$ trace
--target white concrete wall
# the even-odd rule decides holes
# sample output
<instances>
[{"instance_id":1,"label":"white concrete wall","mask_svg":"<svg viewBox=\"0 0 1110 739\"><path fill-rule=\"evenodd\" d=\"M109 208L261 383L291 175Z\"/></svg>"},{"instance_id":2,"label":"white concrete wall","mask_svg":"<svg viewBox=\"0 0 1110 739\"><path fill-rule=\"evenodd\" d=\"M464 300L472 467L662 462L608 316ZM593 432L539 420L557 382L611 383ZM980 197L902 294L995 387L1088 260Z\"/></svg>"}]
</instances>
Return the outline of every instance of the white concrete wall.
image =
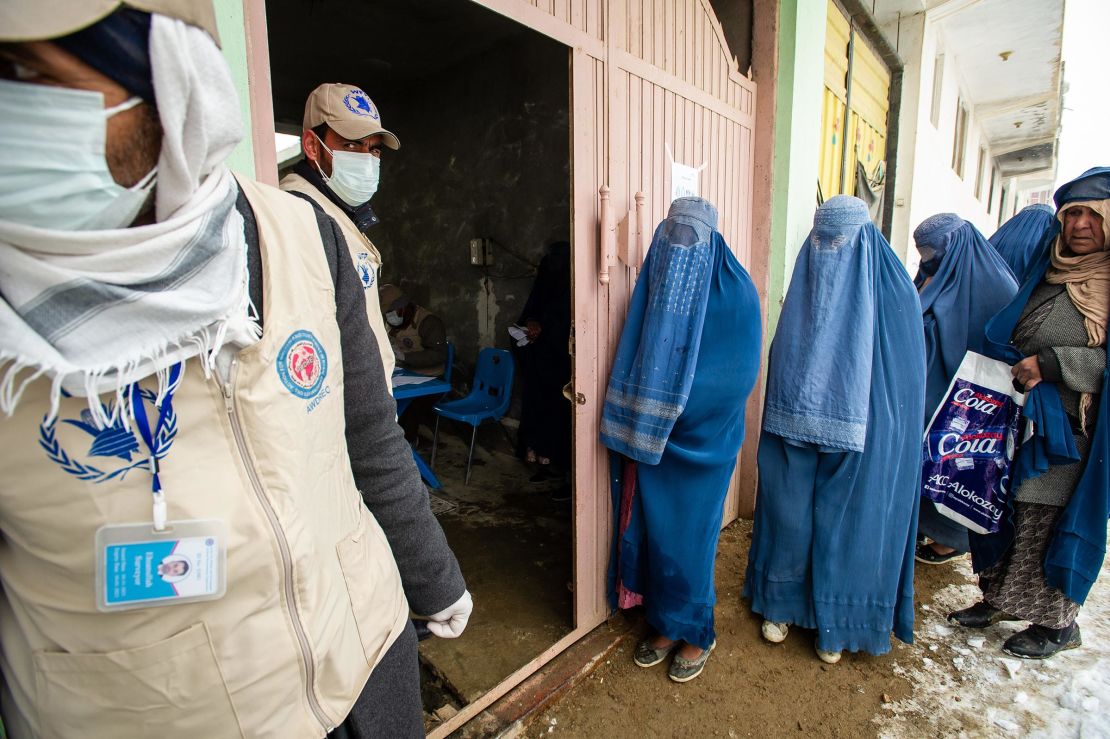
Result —
<instances>
[{"instance_id":1,"label":"white concrete wall","mask_svg":"<svg viewBox=\"0 0 1110 739\"><path fill-rule=\"evenodd\" d=\"M939 212L954 212L974 224L988 237L997 229L1001 183L996 181L993 195L988 195L992 158L988 146L981 197L975 197L979 150L985 139L977 121L974 109L961 92L964 87L955 54L946 49L939 29L922 14L902 19L900 32L892 28L883 29L892 38L897 37L897 47L904 61L903 96L899 122L898 174L894 196L895 206L891 237L892 246L914 273L918 260L912 239L913 230L926 218ZM951 166L958 104L962 96L969 113L969 120L962 178ZM939 115L936 127L931 121L935 59L938 53L944 53Z\"/></svg>"}]
</instances>

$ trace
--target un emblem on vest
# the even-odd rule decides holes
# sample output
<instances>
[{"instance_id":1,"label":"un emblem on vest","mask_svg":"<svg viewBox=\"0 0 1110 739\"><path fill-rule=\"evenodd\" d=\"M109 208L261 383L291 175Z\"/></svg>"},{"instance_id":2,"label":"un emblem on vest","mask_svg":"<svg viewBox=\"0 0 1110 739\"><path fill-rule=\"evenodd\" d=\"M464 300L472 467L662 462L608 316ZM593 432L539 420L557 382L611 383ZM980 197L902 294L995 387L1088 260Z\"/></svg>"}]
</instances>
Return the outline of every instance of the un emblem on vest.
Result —
<instances>
[{"instance_id":1,"label":"un emblem on vest","mask_svg":"<svg viewBox=\"0 0 1110 739\"><path fill-rule=\"evenodd\" d=\"M124 409L115 414L115 402L101 403L104 414L115 418L109 426L99 427L90 410L85 407L76 418L44 419L40 425L39 444L49 459L70 475L87 482L101 483L113 480L124 480L129 472L135 469L150 469L150 452L142 447L132 422L127 424L122 417ZM165 458L177 434L176 412L171 412L156 433L153 452L157 459ZM152 390L140 390L143 401L153 407L157 397ZM64 445L57 432L66 429L68 445ZM135 407L134 413L146 413L145 407ZM85 435L76 434L67 429L77 429ZM58 428L58 419L65 426Z\"/></svg>"},{"instance_id":2,"label":"un emblem on vest","mask_svg":"<svg viewBox=\"0 0 1110 739\"><path fill-rule=\"evenodd\" d=\"M375 279L375 269L373 264L370 260L370 253L365 251L357 253L357 263L356 268L360 276L362 282L365 289L369 289L374 285Z\"/></svg>"},{"instance_id":3,"label":"un emblem on vest","mask_svg":"<svg viewBox=\"0 0 1110 739\"><path fill-rule=\"evenodd\" d=\"M306 330L297 330L286 341L279 352L276 362L276 370L283 385L295 396L304 399L312 398L319 392L327 373L327 355L321 343L312 333Z\"/></svg>"}]
</instances>

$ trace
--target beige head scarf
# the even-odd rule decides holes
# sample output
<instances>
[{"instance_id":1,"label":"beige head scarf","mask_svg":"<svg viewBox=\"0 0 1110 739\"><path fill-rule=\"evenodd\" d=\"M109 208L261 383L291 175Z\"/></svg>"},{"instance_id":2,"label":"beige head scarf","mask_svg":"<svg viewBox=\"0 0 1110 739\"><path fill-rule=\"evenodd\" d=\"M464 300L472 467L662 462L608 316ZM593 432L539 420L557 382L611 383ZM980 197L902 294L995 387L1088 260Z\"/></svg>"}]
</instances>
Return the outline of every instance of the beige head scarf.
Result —
<instances>
[{"instance_id":1,"label":"beige head scarf","mask_svg":"<svg viewBox=\"0 0 1110 739\"><path fill-rule=\"evenodd\" d=\"M1067 202L1056 215L1063 225L1065 211L1076 206L1086 206L1101 215L1104 235L1104 247L1102 251L1086 255L1074 255L1063 244L1063 232L1055 239L1050 258L1050 265L1045 276L1046 283L1065 285L1068 294L1078 310L1084 315L1089 347L1105 346L1107 337L1107 323L1110 312L1110 200Z\"/></svg>"}]
</instances>

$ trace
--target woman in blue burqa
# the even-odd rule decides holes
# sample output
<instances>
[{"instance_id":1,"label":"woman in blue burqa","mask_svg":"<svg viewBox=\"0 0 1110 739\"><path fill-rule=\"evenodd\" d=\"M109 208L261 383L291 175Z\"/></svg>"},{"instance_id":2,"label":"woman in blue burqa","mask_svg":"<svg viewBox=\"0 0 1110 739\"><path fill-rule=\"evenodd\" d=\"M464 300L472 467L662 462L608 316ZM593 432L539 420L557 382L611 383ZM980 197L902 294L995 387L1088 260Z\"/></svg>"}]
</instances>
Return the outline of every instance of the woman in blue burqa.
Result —
<instances>
[{"instance_id":1,"label":"woman in blue burqa","mask_svg":"<svg viewBox=\"0 0 1110 739\"><path fill-rule=\"evenodd\" d=\"M915 283L919 288L926 349L926 384L923 428L928 425L967 351L983 354L986 322L1011 301L1018 288L1009 268L999 254L973 225L953 213L943 213L926 218L913 233L921 261ZM968 534L966 527L940 514L931 500L922 495L918 534L929 539L916 547L916 560L928 564L939 564L964 555L969 551Z\"/></svg>"},{"instance_id":2,"label":"woman in blue burqa","mask_svg":"<svg viewBox=\"0 0 1110 739\"><path fill-rule=\"evenodd\" d=\"M699 675L716 643L713 610L716 601L713 572L724 502L743 438L745 405L757 379L761 350L761 321L758 295L752 281L716 229L718 215L713 205L700 198L679 198L672 203L667 219L658 226L635 288L613 366L603 411L600 438L610 450L616 524L611 568L611 592L615 606L628 607L641 602L654 634L635 648L634 661L643 668L657 665L675 652L668 673L671 679L682 683Z\"/></svg>"},{"instance_id":3,"label":"woman in blue burqa","mask_svg":"<svg viewBox=\"0 0 1110 739\"><path fill-rule=\"evenodd\" d=\"M890 633L912 644L913 610L913 557L918 508L925 365L918 297L906 270L872 222L864 202L851 196L834 196L817 209L812 230L797 259L770 353L766 402L758 454L759 480L754 527L743 593L764 620L762 634L772 643L785 640L789 624L816 630L816 654L825 662L836 663L844 650L883 654L890 649Z\"/></svg>"},{"instance_id":4,"label":"woman in blue burqa","mask_svg":"<svg viewBox=\"0 0 1110 739\"><path fill-rule=\"evenodd\" d=\"M1055 234L1056 221L1053 207L1046 204L1034 204L1025 207L1007 221L988 239L1009 267L1019 285L1024 283L1024 277L1031 261L1042 245L1045 238Z\"/></svg>"},{"instance_id":5,"label":"woman in blue burqa","mask_svg":"<svg viewBox=\"0 0 1110 739\"><path fill-rule=\"evenodd\" d=\"M1015 383L1026 390L1024 414L1033 435L1024 437L1016 453L1010 484L1011 496L998 534L970 536L974 571L978 572L982 601L949 615L950 620L967 628L984 628L1000 621L1028 621L1030 626L1006 639L1002 650L1016 657L1042 659L1082 644L1077 614L1100 572L1105 553L1110 502L1110 430L1108 424L1107 324L1110 313L1110 167L1091 169L1056 192L1058 229L1031 261L1023 286L1012 302L987 324L988 353L1012 365Z\"/></svg>"}]
</instances>

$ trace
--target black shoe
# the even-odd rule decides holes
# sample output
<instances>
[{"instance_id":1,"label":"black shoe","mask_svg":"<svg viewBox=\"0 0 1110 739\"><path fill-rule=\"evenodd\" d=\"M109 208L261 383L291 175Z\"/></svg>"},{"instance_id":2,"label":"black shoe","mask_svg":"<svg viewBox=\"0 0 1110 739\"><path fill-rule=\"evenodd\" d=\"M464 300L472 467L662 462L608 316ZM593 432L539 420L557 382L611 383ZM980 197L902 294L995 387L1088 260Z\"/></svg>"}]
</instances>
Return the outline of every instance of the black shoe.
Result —
<instances>
[{"instance_id":1,"label":"black shoe","mask_svg":"<svg viewBox=\"0 0 1110 739\"><path fill-rule=\"evenodd\" d=\"M1024 659L1046 659L1061 651L1077 648L1083 645L1079 625L1073 622L1071 625L1058 629L1049 628L1035 624L1007 639L1002 648L1005 653Z\"/></svg>"},{"instance_id":2,"label":"black shoe","mask_svg":"<svg viewBox=\"0 0 1110 739\"><path fill-rule=\"evenodd\" d=\"M955 550L946 554L937 553L931 544L920 544L916 547L915 554L915 560L919 562L932 565L941 564L963 557L966 553Z\"/></svg>"},{"instance_id":3,"label":"black shoe","mask_svg":"<svg viewBox=\"0 0 1110 739\"><path fill-rule=\"evenodd\" d=\"M970 607L950 613L946 618L950 622L968 628L982 629L1000 622L1020 620L992 606L983 600Z\"/></svg>"}]
</instances>

